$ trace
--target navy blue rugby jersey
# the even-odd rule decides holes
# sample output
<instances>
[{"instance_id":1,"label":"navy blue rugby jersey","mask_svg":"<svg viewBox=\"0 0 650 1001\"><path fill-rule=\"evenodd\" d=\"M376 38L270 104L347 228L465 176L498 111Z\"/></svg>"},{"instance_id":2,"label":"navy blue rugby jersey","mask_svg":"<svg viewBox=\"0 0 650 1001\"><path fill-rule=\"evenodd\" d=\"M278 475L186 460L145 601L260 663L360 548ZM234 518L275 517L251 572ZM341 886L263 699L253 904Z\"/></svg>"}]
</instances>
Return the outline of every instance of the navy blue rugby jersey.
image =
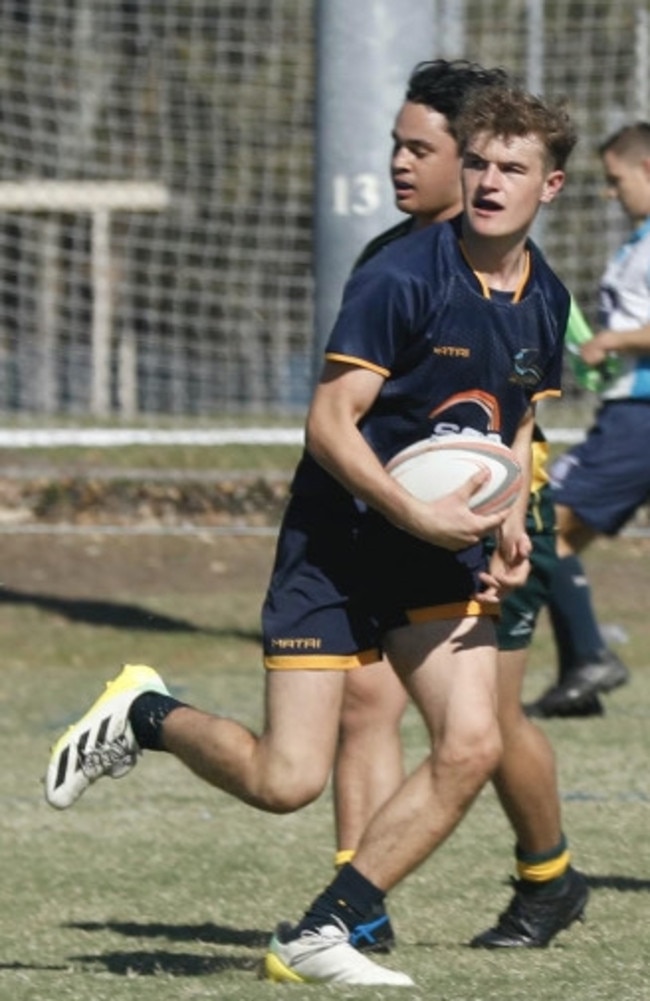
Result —
<instances>
[{"instance_id":1,"label":"navy blue rugby jersey","mask_svg":"<svg viewBox=\"0 0 650 1001\"><path fill-rule=\"evenodd\" d=\"M386 377L378 397L359 428L383 464L405 446L430 435L471 430L512 443L517 428L531 402L560 392L563 343L570 303L569 294L532 242L528 242L529 271L520 295L485 290L463 254L459 239L459 220L429 226L385 247L353 273L345 288L341 309L326 347L326 358L373 369ZM297 494L323 490L329 475L306 456L295 473L293 489Z\"/></svg>"}]
</instances>

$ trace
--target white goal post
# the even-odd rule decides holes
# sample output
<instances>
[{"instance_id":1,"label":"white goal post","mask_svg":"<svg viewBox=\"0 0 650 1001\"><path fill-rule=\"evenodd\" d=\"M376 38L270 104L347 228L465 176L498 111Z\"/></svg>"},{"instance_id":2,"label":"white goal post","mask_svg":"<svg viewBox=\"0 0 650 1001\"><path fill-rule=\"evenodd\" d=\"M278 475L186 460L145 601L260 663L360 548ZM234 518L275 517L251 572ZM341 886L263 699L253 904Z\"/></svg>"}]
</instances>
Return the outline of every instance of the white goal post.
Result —
<instances>
[{"instance_id":1,"label":"white goal post","mask_svg":"<svg viewBox=\"0 0 650 1001\"><path fill-rule=\"evenodd\" d=\"M91 346L92 353L90 407L93 417L104 417L110 413L110 348L113 326L113 290L111 256L111 212L161 212L170 205L170 193L164 184L151 181L60 181L45 179L31 179L24 181L0 181L0 212L46 214L50 219L57 214L88 213L91 218L91 277L92 299ZM43 226L42 255L41 322L40 326L41 348L41 398L44 411L51 412L55 409L54 386L55 341L50 320L57 312L56 294L57 282L55 277L58 271L56 228L47 224ZM119 388L120 408L125 415L132 416L136 413L136 383L135 350L131 338L124 337L119 346Z\"/></svg>"}]
</instances>

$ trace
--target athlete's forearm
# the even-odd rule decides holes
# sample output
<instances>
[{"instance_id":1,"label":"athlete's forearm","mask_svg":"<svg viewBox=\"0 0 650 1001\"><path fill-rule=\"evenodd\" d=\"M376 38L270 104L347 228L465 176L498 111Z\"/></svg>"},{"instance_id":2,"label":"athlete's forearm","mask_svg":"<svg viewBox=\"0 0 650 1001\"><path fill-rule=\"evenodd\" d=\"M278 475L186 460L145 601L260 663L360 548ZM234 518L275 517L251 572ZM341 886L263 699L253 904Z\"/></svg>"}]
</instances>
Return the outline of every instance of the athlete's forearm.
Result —
<instances>
[{"instance_id":1,"label":"athlete's forearm","mask_svg":"<svg viewBox=\"0 0 650 1001\"><path fill-rule=\"evenodd\" d=\"M632 329L619 331L609 329L598 331L592 340L583 346L581 353L584 360L589 360L585 355L591 356L590 352L602 352L603 357L611 352L637 354L650 354L650 323Z\"/></svg>"},{"instance_id":2,"label":"athlete's forearm","mask_svg":"<svg viewBox=\"0 0 650 1001\"><path fill-rule=\"evenodd\" d=\"M522 470L522 487L519 495L508 515L503 527L503 533L514 539L525 533L525 527L526 515L531 487L532 473L532 443L534 424L534 411L531 406L520 423L511 446L512 451Z\"/></svg>"}]
</instances>

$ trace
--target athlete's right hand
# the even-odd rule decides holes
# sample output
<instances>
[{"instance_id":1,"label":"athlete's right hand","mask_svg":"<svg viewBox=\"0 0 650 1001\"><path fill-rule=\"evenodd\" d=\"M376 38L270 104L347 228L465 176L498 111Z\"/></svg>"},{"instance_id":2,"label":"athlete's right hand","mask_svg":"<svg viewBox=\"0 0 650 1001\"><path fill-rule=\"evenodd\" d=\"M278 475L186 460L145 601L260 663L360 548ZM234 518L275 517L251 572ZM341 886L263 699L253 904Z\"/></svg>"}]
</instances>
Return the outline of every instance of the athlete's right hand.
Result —
<instances>
[{"instance_id":1,"label":"athlete's right hand","mask_svg":"<svg viewBox=\"0 0 650 1001\"><path fill-rule=\"evenodd\" d=\"M456 490L434 501L424 502L415 500L411 513L413 517L413 524L403 526L414 535L430 543L453 551L457 551L477 543L486 536L496 531L503 523L509 512L503 511L488 515L479 515L468 506L472 496L479 491L489 477L489 472L482 470L472 475L468 481Z\"/></svg>"}]
</instances>

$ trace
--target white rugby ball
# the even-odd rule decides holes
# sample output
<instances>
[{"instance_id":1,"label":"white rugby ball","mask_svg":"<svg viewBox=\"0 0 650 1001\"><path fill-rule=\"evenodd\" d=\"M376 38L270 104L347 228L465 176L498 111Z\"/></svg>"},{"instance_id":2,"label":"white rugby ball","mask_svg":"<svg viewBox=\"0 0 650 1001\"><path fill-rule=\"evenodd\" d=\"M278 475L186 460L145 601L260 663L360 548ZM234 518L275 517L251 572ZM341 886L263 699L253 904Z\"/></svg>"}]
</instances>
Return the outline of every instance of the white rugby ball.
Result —
<instances>
[{"instance_id":1,"label":"white rugby ball","mask_svg":"<svg viewBox=\"0 0 650 1001\"><path fill-rule=\"evenodd\" d=\"M487 470L490 475L485 484L470 498L469 505L476 513L485 515L498 512L511 506L519 495L523 482L522 470L510 448L501 443L485 438L457 434L418 441L395 455L386 466L386 470L412 494L425 501L435 500L456 490L479 470Z\"/></svg>"}]
</instances>

